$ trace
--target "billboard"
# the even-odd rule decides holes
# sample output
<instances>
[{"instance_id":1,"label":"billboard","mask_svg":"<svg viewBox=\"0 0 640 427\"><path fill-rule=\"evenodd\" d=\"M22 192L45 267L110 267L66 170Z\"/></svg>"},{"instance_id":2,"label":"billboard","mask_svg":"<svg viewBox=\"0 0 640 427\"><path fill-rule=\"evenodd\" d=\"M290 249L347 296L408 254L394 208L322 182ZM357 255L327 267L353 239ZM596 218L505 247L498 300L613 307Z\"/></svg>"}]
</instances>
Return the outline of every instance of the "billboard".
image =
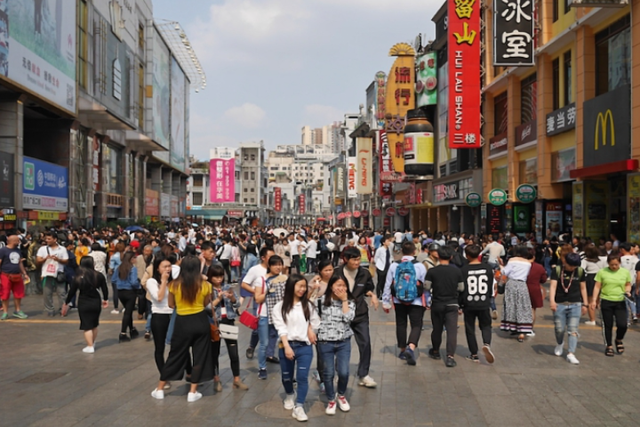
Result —
<instances>
[{"instance_id":1,"label":"billboard","mask_svg":"<svg viewBox=\"0 0 640 427\"><path fill-rule=\"evenodd\" d=\"M535 22L534 17L534 1L520 1L514 2L499 0L494 0L494 22L493 29L494 33L493 66L535 66L534 47Z\"/></svg>"},{"instance_id":2,"label":"billboard","mask_svg":"<svg viewBox=\"0 0 640 427\"><path fill-rule=\"evenodd\" d=\"M420 107L430 105L435 105L437 102L438 83L437 78L437 56L436 52L430 52L417 58L416 93L416 107Z\"/></svg>"},{"instance_id":3,"label":"billboard","mask_svg":"<svg viewBox=\"0 0 640 427\"><path fill-rule=\"evenodd\" d=\"M481 148L480 131L480 111L481 99L480 79L478 73L480 66L480 1L466 2L449 0L448 7L448 53L449 75L449 123L448 127L449 137L449 147L453 149Z\"/></svg>"},{"instance_id":4,"label":"billboard","mask_svg":"<svg viewBox=\"0 0 640 427\"><path fill-rule=\"evenodd\" d=\"M185 170L185 95L186 91L185 84L185 76L177 61L172 56L171 63L171 164L179 170Z\"/></svg>"},{"instance_id":5,"label":"billboard","mask_svg":"<svg viewBox=\"0 0 640 427\"><path fill-rule=\"evenodd\" d=\"M68 208L68 169L58 165L25 156L23 156L23 208L28 209L56 211L66 212Z\"/></svg>"},{"instance_id":6,"label":"billboard","mask_svg":"<svg viewBox=\"0 0 640 427\"><path fill-rule=\"evenodd\" d=\"M156 31L153 44L153 107L152 112L153 122L154 140L165 148L170 149L170 57L169 50L159 34Z\"/></svg>"},{"instance_id":7,"label":"billboard","mask_svg":"<svg viewBox=\"0 0 640 427\"><path fill-rule=\"evenodd\" d=\"M2 167L0 170L0 207L14 207L14 155L9 153L0 152L0 166Z\"/></svg>"},{"instance_id":8,"label":"billboard","mask_svg":"<svg viewBox=\"0 0 640 427\"><path fill-rule=\"evenodd\" d=\"M373 189L372 182L373 178L372 171L372 158L373 144L371 138L356 138L357 156L357 172L356 189L358 194L371 194Z\"/></svg>"},{"instance_id":9,"label":"billboard","mask_svg":"<svg viewBox=\"0 0 640 427\"><path fill-rule=\"evenodd\" d=\"M228 159L216 158L210 160L210 199L211 203L226 203L235 201L235 158L232 157Z\"/></svg>"},{"instance_id":10,"label":"billboard","mask_svg":"<svg viewBox=\"0 0 640 427\"><path fill-rule=\"evenodd\" d=\"M357 197L357 189L356 185L357 177L357 157L348 157L348 174L347 197L350 199Z\"/></svg>"}]
</instances>

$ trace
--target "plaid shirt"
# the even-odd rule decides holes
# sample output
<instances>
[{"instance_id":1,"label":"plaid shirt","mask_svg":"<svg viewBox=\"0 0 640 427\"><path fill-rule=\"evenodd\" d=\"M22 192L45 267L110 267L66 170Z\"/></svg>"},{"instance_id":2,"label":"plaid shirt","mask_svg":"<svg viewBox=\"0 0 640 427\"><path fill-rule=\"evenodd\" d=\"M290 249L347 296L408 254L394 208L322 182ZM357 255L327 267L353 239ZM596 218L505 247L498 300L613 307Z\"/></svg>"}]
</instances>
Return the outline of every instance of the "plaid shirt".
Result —
<instances>
[{"instance_id":1,"label":"plaid shirt","mask_svg":"<svg viewBox=\"0 0 640 427\"><path fill-rule=\"evenodd\" d=\"M278 302L282 301L284 296L285 290L285 284L288 276L282 275L277 276L273 276L266 280L266 301L268 316L268 322L271 326L273 323L273 309Z\"/></svg>"}]
</instances>

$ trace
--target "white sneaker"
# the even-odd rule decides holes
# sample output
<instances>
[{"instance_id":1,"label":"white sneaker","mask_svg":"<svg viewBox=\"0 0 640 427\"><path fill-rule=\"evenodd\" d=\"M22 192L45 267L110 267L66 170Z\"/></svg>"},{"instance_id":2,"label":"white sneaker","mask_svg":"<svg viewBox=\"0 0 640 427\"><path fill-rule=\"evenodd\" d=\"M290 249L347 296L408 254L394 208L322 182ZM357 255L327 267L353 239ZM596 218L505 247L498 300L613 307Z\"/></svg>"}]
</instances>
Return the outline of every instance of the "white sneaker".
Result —
<instances>
[{"instance_id":1,"label":"white sneaker","mask_svg":"<svg viewBox=\"0 0 640 427\"><path fill-rule=\"evenodd\" d=\"M594 326L596 326L596 322L594 321L585 321L585 325Z\"/></svg>"},{"instance_id":2,"label":"white sneaker","mask_svg":"<svg viewBox=\"0 0 640 427\"><path fill-rule=\"evenodd\" d=\"M83 353L93 354L95 351L95 350L94 346L88 346L82 349Z\"/></svg>"},{"instance_id":3,"label":"white sneaker","mask_svg":"<svg viewBox=\"0 0 640 427\"><path fill-rule=\"evenodd\" d=\"M153 389L155 390L151 392L151 396L156 399L160 400L164 399L164 392L163 390Z\"/></svg>"},{"instance_id":4,"label":"white sneaker","mask_svg":"<svg viewBox=\"0 0 640 427\"><path fill-rule=\"evenodd\" d=\"M345 396L338 395L338 397L337 401L340 408L342 412L347 412L350 410L350 406Z\"/></svg>"},{"instance_id":5,"label":"white sneaker","mask_svg":"<svg viewBox=\"0 0 640 427\"><path fill-rule=\"evenodd\" d=\"M491 350L489 345L485 344L482 349L483 352L485 356L486 361L490 364L493 364L495 360L495 357Z\"/></svg>"},{"instance_id":6,"label":"white sneaker","mask_svg":"<svg viewBox=\"0 0 640 427\"><path fill-rule=\"evenodd\" d=\"M368 388L374 388L378 385L377 384L368 374L367 376L359 378L358 385L367 387Z\"/></svg>"},{"instance_id":7,"label":"white sneaker","mask_svg":"<svg viewBox=\"0 0 640 427\"><path fill-rule=\"evenodd\" d=\"M327 415L335 415L336 413L336 401L329 401L327 406L325 412Z\"/></svg>"},{"instance_id":8,"label":"white sneaker","mask_svg":"<svg viewBox=\"0 0 640 427\"><path fill-rule=\"evenodd\" d=\"M569 353L566 358L568 362L574 365L578 365L579 364L579 360L577 359L573 353Z\"/></svg>"},{"instance_id":9,"label":"white sneaker","mask_svg":"<svg viewBox=\"0 0 640 427\"><path fill-rule=\"evenodd\" d=\"M295 394L290 394L292 395L286 395L286 396L283 402L284 406L284 409L289 410L290 410L294 409L295 405Z\"/></svg>"},{"instance_id":10,"label":"white sneaker","mask_svg":"<svg viewBox=\"0 0 640 427\"><path fill-rule=\"evenodd\" d=\"M121 313L116 309L113 309L111 312L111 314L117 314Z\"/></svg>"},{"instance_id":11,"label":"white sneaker","mask_svg":"<svg viewBox=\"0 0 640 427\"><path fill-rule=\"evenodd\" d=\"M202 398L202 394L199 392L197 392L193 393L189 392L187 401L190 403L195 402L200 399Z\"/></svg>"},{"instance_id":12,"label":"white sneaker","mask_svg":"<svg viewBox=\"0 0 640 427\"><path fill-rule=\"evenodd\" d=\"M296 419L298 421L303 422L308 420L308 417L305 412L303 407L301 406L297 406L293 409L292 416L292 417Z\"/></svg>"},{"instance_id":13,"label":"white sneaker","mask_svg":"<svg viewBox=\"0 0 640 427\"><path fill-rule=\"evenodd\" d=\"M559 357L562 356L563 352L563 347L564 343L562 342L556 346L554 350L554 354Z\"/></svg>"},{"instance_id":14,"label":"white sneaker","mask_svg":"<svg viewBox=\"0 0 640 427\"><path fill-rule=\"evenodd\" d=\"M535 335L535 331L531 330L533 331L531 331L525 335L529 336L527 337L535 337L536 333Z\"/></svg>"}]
</instances>

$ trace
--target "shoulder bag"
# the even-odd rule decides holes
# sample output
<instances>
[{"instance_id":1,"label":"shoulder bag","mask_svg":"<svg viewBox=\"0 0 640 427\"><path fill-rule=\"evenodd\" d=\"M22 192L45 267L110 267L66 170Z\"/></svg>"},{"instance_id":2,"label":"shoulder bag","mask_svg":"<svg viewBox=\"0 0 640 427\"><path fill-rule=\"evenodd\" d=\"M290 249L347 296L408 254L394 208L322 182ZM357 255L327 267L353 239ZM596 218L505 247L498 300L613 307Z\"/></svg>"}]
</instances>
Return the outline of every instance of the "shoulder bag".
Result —
<instances>
[{"instance_id":1,"label":"shoulder bag","mask_svg":"<svg viewBox=\"0 0 640 427\"><path fill-rule=\"evenodd\" d=\"M213 316L209 318L210 328L210 333L211 341L214 342L219 342L220 340L220 332L216 316L215 309L213 306L212 301L211 303L212 315Z\"/></svg>"}]
</instances>

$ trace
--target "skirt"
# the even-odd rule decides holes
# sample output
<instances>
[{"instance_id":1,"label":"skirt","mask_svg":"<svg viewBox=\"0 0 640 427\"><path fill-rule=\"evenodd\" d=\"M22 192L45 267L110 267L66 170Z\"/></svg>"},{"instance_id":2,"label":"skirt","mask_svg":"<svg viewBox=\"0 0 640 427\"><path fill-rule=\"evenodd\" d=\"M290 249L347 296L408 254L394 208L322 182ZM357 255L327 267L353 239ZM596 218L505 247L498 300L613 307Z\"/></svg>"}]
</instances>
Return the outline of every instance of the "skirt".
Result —
<instances>
[{"instance_id":1,"label":"skirt","mask_svg":"<svg viewBox=\"0 0 640 427\"><path fill-rule=\"evenodd\" d=\"M196 384L212 380L214 373L211 346L209 319L206 313L202 312L186 316L177 315L171 342L171 350L163 368L160 378L163 381L177 381L182 379L192 353L193 357L193 366L190 380L192 384Z\"/></svg>"},{"instance_id":2,"label":"skirt","mask_svg":"<svg viewBox=\"0 0 640 427\"><path fill-rule=\"evenodd\" d=\"M532 331L533 317L530 295L525 281L510 279L506 282L504 297L504 302L503 319L501 323L500 329L504 331L514 332L520 334L525 334Z\"/></svg>"},{"instance_id":3,"label":"skirt","mask_svg":"<svg viewBox=\"0 0 640 427\"><path fill-rule=\"evenodd\" d=\"M587 293L588 297L594 296L593 295L593 293L595 285L595 279L596 273L591 273L593 274L586 274L586 281Z\"/></svg>"},{"instance_id":4,"label":"skirt","mask_svg":"<svg viewBox=\"0 0 640 427\"><path fill-rule=\"evenodd\" d=\"M531 285L527 285L531 303L532 309L543 308L543 297L541 285L538 283Z\"/></svg>"},{"instance_id":5,"label":"skirt","mask_svg":"<svg viewBox=\"0 0 640 427\"><path fill-rule=\"evenodd\" d=\"M99 319L102 308L102 301L98 298L90 298L79 296L78 299L78 312L80 320L80 328L78 329L85 331L93 329L99 326Z\"/></svg>"}]
</instances>

